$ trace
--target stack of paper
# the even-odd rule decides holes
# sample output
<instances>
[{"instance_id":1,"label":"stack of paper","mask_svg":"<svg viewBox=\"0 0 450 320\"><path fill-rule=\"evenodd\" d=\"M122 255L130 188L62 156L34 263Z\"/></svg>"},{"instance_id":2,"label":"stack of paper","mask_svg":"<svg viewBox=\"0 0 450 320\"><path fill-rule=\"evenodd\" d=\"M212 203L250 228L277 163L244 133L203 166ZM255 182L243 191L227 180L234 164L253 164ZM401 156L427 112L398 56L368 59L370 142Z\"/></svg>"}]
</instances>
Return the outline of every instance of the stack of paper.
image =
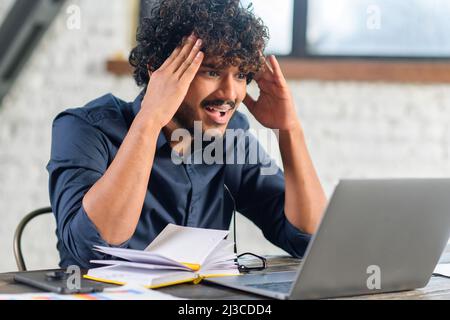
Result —
<instances>
[{"instance_id":1,"label":"stack of paper","mask_svg":"<svg viewBox=\"0 0 450 320\"><path fill-rule=\"evenodd\" d=\"M96 250L121 260L95 260L90 263L108 265L104 267L90 269L85 277L89 279L117 284L136 283L150 288L154 288L192 281L197 282L206 277L237 275L239 274L235 261L236 255L233 251L233 242L225 239L229 231L186 227L169 224L144 251L128 249L104 247L96 246Z\"/></svg>"}]
</instances>

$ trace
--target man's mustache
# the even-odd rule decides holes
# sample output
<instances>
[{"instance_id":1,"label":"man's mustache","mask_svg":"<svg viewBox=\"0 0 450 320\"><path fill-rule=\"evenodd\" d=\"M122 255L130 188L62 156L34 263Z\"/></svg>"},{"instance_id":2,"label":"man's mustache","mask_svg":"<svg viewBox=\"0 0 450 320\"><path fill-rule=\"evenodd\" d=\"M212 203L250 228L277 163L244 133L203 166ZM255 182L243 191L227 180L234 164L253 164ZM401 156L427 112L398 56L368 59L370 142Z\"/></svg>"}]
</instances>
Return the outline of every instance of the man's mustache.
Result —
<instances>
[{"instance_id":1,"label":"man's mustache","mask_svg":"<svg viewBox=\"0 0 450 320\"><path fill-rule=\"evenodd\" d=\"M236 105L236 103L232 101L219 100L218 99L216 100L204 101L200 104L204 108L208 106L218 106L229 105L231 109L234 109Z\"/></svg>"}]
</instances>

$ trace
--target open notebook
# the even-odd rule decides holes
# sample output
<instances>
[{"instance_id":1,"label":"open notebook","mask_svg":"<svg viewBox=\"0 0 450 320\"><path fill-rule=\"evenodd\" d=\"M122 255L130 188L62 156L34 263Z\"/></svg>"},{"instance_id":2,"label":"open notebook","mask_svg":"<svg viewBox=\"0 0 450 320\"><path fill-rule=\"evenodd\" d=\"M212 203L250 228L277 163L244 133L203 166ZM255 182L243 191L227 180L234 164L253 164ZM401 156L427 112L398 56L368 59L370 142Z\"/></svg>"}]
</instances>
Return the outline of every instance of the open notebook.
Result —
<instances>
[{"instance_id":1,"label":"open notebook","mask_svg":"<svg viewBox=\"0 0 450 320\"><path fill-rule=\"evenodd\" d=\"M137 250L96 246L93 249L116 258L112 260L92 260L91 263L107 266L90 269L84 277L93 280L117 284L136 284L143 285L149 288L156 288L186 282L192 282L197 283L205 277L211 277L240 275L235 261L236 255L233 250L234 242L223 239L228 235L228 231L186 227L169 224L152 242L145 250Z\"/></svg>"}]
</instances>

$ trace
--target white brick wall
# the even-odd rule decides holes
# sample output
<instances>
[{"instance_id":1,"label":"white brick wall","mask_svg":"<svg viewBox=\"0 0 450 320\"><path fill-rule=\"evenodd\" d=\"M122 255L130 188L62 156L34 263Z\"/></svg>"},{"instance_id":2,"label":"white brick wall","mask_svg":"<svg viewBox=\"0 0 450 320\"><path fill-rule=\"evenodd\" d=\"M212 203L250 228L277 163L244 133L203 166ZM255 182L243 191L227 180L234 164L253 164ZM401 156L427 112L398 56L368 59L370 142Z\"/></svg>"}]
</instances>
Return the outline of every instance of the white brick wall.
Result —
<instances>
[{"instance_id":1,"label":"white brick wall","mask_svg":"<svg viewBox=\"0 0 450 320\"><path fill-rule=\"evenodd\" d=\"M56 114L69 107L78 106L104 93L111 92L127 100L133 99L139 90L130 78L117 78L105 72L104 63L107 58L119 50L129 46L129 7L124 0L104 0L96 1L80 0L69 2L80 6L82 15L82 30L68 30L66 26L67 13L63 10L39 46L32 59L4 101L0 110L0 204L2 219L0 226L0 272L15 270L12 248L13 232L20 219L29 211L48 204L47 175L45 167L49 157L51 123ZM449 131L450 85L429 85L368 83L306 82L290 82L300 117L305 128L309 147L327 194L331 193L339 178L380 177L412 177L445 176L450 175L449 156ZM53 223L50 217L31 227L25 239L25 252L31 268L55 267L57 260L54 249ZM238 244L240 251L249 250L259 253L279 253L280 251L264 241L257 230L243 218L238 217ZM0 1L0 15L9 1ZM253 85L249 90L254 94L256 90ZM278 159L280 154L272 154ZM254 128L259 125L253 121Z\"/></svg>"},{"instance_id":2,"label":"white brick wall","mask_svg":"<svg viewBox=\"0 0 450 320\"><path fill-rule=\"evenodd\" d=\"M66 23L69 16L64 8L51 27L13 88L4 100L0 112L0 207L3 220L0 226L0 272L16 269L12 249L12 242L14 230L19 221L27 212L49 204L47 181L48 177L45 167L49 159L50 147L51 125L53 118L61 111L69 107L80 106L96 97L111 91L125 99L133 99L139 91L132 79L112 77L105 69L105 61L112 55L129 45L129 12L128 1L116 0L103 0L97 1L82 0L68 2L66 8L73 3L81 8L81 30L68 30ZM29 265L33 268L55 267L58 259L54 246L55 238L51 219L46 219L41 224L30 226L30 234L25 234L24 251Z\"/></svg>"}]
</instances>

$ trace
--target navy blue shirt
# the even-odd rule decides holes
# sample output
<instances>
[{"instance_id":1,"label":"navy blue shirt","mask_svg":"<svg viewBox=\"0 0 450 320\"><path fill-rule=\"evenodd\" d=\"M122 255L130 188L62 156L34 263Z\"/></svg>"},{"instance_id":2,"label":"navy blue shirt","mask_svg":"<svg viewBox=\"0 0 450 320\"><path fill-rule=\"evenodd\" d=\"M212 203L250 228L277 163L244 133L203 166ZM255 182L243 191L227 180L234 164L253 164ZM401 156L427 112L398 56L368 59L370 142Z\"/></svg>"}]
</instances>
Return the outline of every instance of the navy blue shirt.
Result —
<instances>
[{"instance_id":1,"label":"navy blue shirt","mask_svg":"<svg viewBox=\"0 0 450 320\"><path fill-rule=\"evenodd\" d=\"M162 131L158 137L154 161L141 215L136 229L132 237L120 246L135 249L144 249L165 227L169 223L186 226L227 230L231 221L233 209L233 200L224 187L225 183L235 199L237 210L257 225L269 241L296 257L302 257L311 236L300 231L287 221L284 212L284 190L285 186L283 172L277 167L274 175L265 175L260 172L271 160L265 152L260 150L256 163L250 164L247 158L249 145L253 142L259 145L255 137L249 134L243 147L246 154L245 163L226 164L186 163L176 164L172 159L172 149ZM110 246L102 237L82 206L82 199L88 191L105 172L117 153L141 105L142 93L133 102L127 103L110 94L101 97L80 108L68 109L57 116L53 123L51 157L47 167L49 174L49 189L51 205L57 221L58 248L61 260L60 266L78 265L84 268L91 268L90 260L108 258L102 254L92 250L94 245ZM248 121L242 113L236 112L230 121L227 129L240 129L247 134L249 127Z\"/></svg>"}]
</instances>

